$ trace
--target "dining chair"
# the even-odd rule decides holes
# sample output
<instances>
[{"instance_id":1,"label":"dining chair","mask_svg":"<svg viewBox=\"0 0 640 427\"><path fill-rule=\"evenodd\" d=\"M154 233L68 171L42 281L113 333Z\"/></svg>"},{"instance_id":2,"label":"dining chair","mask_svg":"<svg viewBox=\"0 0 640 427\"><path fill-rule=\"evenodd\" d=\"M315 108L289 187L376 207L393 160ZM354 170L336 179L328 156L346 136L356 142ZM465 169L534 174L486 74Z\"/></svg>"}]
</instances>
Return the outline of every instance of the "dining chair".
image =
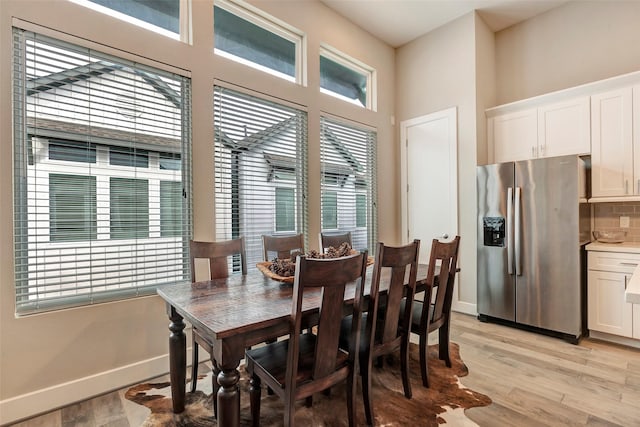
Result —
<instances>
[{"instance_id":1,"label":"dining chair","mask_svg":"<svg viewBox=\"0 0 640 427\"><path fill-rule=\"evenodd\" d=\"M312 395L343 381L347 381L347 406L349 426L355 426L356 360L361 328L361 304L367 264L367 251L349 256L330 259L312 259L302 255L297 257L292 300L292 309L289 321L291 326L289 338L246 351L246 369L250 376L250 401L253 426L258 426L260 422L260 399L262 381L284 401L284 426L294 426L295 401L306 398L308 403ZM338 348L346 285L355 281L355 295L351 310L354 320L349 335L351 346L346 349ZM319 302L318 324L315 333L301 333L303 320L303 296L306 302L312 299Z\"/></svg>"},{"instance_id":2,"label":"dining chair","mask_svg":"<svg viewBox=\"0 0 640 427\"><path fill-rule=\"evenodd\" d=\"M213 242L199 241L190 240L190 259L192 278L192 282L195 282L195 259L209 259L210 279L224 278L229 276L229 257L239 257L240 269L243 275L247 275L246 255L244 237L230 240ZM206 350L212 357L213 353L213 343L200 334L197 328L193 325L192 330L192 376L191 393L195 392L197 383L198 373L198 350L199 346ZM220 370L215 359L211 357L213 368L213 380L212 378L214 397L219 388L217 380L217 376ZM217 409L217 399L214 398L214 413Z\"/></svg>"},{"instance_id":3,"label":"dining chair","mask_svg":"<svg viewBox=\"0 0 640 427\"><path fill-rule=\"evenodd\" d=\"M328 247L338 248L341 244L345 242L352 246L351 232L337 233L327 233L321 232L319 236L320 246L321 253L324 253Z\"/></svg>"},{"instance_id":4,"label":"dining chair","mask_svg":"<svg viewBox=\"0 0 640 427\"><path fill-rule=\"evenodd\" d=\"M374 359L400 350L401 373L405 398L411 399L412 393L409 378L409 339L411 323L411 304L401 304L405 296L411 302L415 293L420 241L416 239L410 244L398 247L386 246L381 242L377 244L367 312L363 314L362 328L364 328L359 349L359 363L362 380L362 389L367 425L373 425L374 417L371 387L372 383L371 373ZM342 320L341 335L341 348L349 344L347 332L352 328L353 317L347 316ZM384 310L379 310L381 296L385 296L386 302ZM386 269L388 274L383 274L383 269Z\"/></svg>"},{"instance_id":5,"label":"dining chair","mask_svg":"<svg viewBox=\"0 0 640 427\"><path fill-rule=\"evenodd\" d=\"M460 236L456 236L451 242L444 242L434 239L432 244L426 282L426 288L423 301L417 300L413 301L411 332L419 335L419 347L421 374L424 387L429 387L428 372L428 334L438 329L439 333L439 359L445 361L447 367L452 367L449 349L450 322L454 283L457 270L457 264ZM439 265L436 282L436 270Z\"/></svg>"},{"instance_id":6,"label":"dining chair","mask_svg":"<svg viewBox=\"0 0 640 427\"><path fill-rule=\"evenodd\" d=\"M262 235L263 249L263 257L264 261L271 261L275 258L284 259L288 259L297 252L304 254L304 234L296 234L298 235L278 236Z\"/></svg>"}]
</instances>

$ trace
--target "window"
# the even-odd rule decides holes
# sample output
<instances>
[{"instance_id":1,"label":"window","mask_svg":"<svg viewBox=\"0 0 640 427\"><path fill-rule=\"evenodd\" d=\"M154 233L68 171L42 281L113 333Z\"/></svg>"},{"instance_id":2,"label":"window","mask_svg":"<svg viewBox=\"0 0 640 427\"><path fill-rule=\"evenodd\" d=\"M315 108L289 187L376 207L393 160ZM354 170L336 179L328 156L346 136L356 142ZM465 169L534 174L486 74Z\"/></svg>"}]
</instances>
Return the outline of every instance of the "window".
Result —
<instances>
[{"instance_id":1,"label":"window","mask_svg":"<svg viewBox=\"0 0 640 427\"><path fill-rule=\"evenodd\" d=\"M351 231L353 247L366 248L373 252L377 240L376 213L376 184L375 180L376 138L375 132L358 125L354 125L328 117L321 117L320 130L320 140L321 170L322 176L321 185L322 231L336 230L343 232Z\"/></svg>"},{"instance_id":2,"label":"window","mask_svg":"<svg viewBox=\"0 0 640 427\"><path fill-rule=\"evenodd\" d=\"M190 200L190 80L182 76L41 35L14 28L14 213L16 311L21 314L87 304L154 293L157 286L189 280L188 242L191 235ZM135 108L123 109L119 100L127 98Z\"/></svg>"},{"instance_id":3,"label":"window","mask_svg":"<svg viewBox=\"0 0 640 427\"><path fill-rule=\"evenodd\" d=\"M182 184L178 181L160 181L160 227L161 237L179 237L182 232Z\"/></svg>"},{"instance_id":4,"label":"window","mask_svg":"<svg viewBox=\"0 0 640 427\"><path fill-rule=\"evenodd\" d=\"M295 190L292 188L287 188L277 187L275 197L275 207L276 211L275 224L275 231L280 232L295 231Z\"/></svg>"},{"instance_id":5,"label":"window","mask_svg":"<svg viewBox=\"0 0 640 427\"><path fill-rule=\"evenodd\" d=\"M244 236L247 253L247 262L251 264L262 261L262 246L261 235L282 232L306 233L307 216L306 201L306 172L307 116L305 112L291 106L285 105L220 86L214 86L215 185L216 236L220 241Z\"/></svg>"},{"instance_id":6,"label":"window","mask_svg":"<svg viewBox=\"0 0 640 427\"><path fill-rule=\"evenodd\" d=\"M291 81L302 83L302 78L303 37L300 32L282 23L277 22L256 9L249 10L231 2L217 0L214 9L214 19L215 53L233 60Z\"/></svg>"},{"instance_id":7,"label":"window","mask_svg":"<svg viewBox=\"0 0 640 427\"><path fill-rule=\"evenodd\" d=\"M337 191L324 191L322 195L322 202L321 206L322 214L322 226L323 230L338 229L338 219L337 196Z\"/></svg>"},{"instance_id":8,"label":"window","mask_svg":"<svg viewBox=\"0 0 640 427\"><path fill-rule=\"evenodd\" d=\"M51 242L64 241L86 241L96 238L96 178L92 176L78 176L50 173L49 178L49 196L50 238Z\"/></svg>"},{"instance_id":9,"label":"window","mask_svg":"<svg viewBox=\"0 0 640 427\"><path fill-rule=\"evenodd\" d=\"M366 194L356 194L356 227L361 228L367 226L367 209Z\"/></svg>"},{"instance_id":10,"label":"window","mask_svg":"<svg viewBox=\"0 0 640 427\"><path fill-rule=\"evenodd\" d=\"M179 38L180 32L180 6L181 0L71 0L77 3L103 13L134 24L168 36L174 38Z\"/></svg>"},{"instance_id":11,"label":"window","mask_svg":"<svg viewBox=\"0 0 640 427\"><path fill-rule=\"evenodd\" d=\"M110 235L111 239L126 239L145 238L149 237L149 189L147 180L124 178L118 178L110 177Z\"/></svg>"},{"instance_id":12,"label":"window","mask_svg":"<svg viewBox=\"0 0 640 427\"><path fill-rule=\"evenodd\" d=\"M333 49L326 46L322 46L320 52L320 82L321 92L326 93L357 105L367 108L375 110L374 99L372 95L372 91L374 84L375 73L373 69Z\"/></svg>"}]
</instances>

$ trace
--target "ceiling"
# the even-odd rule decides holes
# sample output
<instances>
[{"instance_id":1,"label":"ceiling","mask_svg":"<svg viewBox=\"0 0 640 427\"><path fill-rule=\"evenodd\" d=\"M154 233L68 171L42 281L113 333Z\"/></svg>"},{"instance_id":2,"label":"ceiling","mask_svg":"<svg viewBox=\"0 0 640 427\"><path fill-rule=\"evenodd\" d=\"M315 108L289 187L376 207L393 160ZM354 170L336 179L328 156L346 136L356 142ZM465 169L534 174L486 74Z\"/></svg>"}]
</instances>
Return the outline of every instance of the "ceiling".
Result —
<instances>
[{"instance_id":1,"label":"ceiling","mask_svg":"<svg viewBox=\"0 0 640 427\"><path fill-rule=\"evenodd\" d=\"M498 31L520 22L572 0L320 0L326 5L338 13L393 47L398 47L473 10L478 10L483 19L494 32Z\"/></svg>"}]
</instances>

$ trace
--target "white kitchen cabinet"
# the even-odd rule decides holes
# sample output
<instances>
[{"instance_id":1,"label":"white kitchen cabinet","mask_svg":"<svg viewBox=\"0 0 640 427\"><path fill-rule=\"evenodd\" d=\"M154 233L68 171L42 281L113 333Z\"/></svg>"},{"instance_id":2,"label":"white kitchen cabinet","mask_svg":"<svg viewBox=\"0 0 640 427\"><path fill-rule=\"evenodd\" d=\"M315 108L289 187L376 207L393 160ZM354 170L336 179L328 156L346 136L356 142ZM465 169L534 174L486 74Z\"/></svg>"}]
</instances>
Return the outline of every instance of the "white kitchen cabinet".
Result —
<instances>
[{"instance_id":1,"label":"white kitchen cabinet","mask_svg":"<svg viewBox=\"0 0 640 427\"><path fill-rule=\"evenodd\" d=\"M625 273L598 271L588 271L588 329L592 330L627 337L633 337L633 304L625 302L625 288L629 275Z\"/></svg>"},{"instance_id":2,"label":"white kitchen cabinet","mask_svg":"<svg viewBox=\"0 0 640 427\"><path fill-rule=\"evenodd\" d=\"M596 251L590 250L588 254L587 296L588 304L588 330L595 331L630 338L634 336L633 314L634 304L626 302L625 293L628 281L636 268L640 263L640 253L630 253L614 251ZM635 332L640 334L640 329Z\"/></svg>"},{"instance_id":3,"label":"white kitchen cabinet","mask_svg":"<svg viewBox=\"0 0 640 427\"><path fill-rule=\"evenodd\" d=\"M493 141L493 146L494 162L496 163L529 159L537 156L537 109L530 109L501 115L490 118L488 122L489 141Z\"/></svg>"},{"instance_id":4,"label":"white kitchen cabinet","mask_svg":"<svg viewBox=\"0 0 640 427\"><path fill-rule=\"evenodd\" d=\"M591 149L590 130L590 104L589 97L581 97L560 102L552 103L538 107L494 116L488 119L488 136L493 145L493 159L495 163L574 154L589 154Z\"/></svg>"},{"instance_id":5,"label":"white kitchen cabinet","mask_svg":"<svg viewBox=\"0 0 640 427\"><path fill-rule=\"evenodd\" d=\"M538 153L538 157L550 157L574 154L589 154L591 150L590 111L590 98L586 96L539 107L537 111L538 117Z\"/></svg>"},{"instance_id":6,"label":"white kitchen cabinet","mask_svg":"<svg viewBox=\"0 0 640 427\"><path fill-rule=\"evenodd\" d=\"M640 192L640 179L637 185L634 184L634 163L633 132L633 91L631 86L591 96L591 128L592 168L592 198L605 197L630 196Z\"/></svg>"}]
</instances>

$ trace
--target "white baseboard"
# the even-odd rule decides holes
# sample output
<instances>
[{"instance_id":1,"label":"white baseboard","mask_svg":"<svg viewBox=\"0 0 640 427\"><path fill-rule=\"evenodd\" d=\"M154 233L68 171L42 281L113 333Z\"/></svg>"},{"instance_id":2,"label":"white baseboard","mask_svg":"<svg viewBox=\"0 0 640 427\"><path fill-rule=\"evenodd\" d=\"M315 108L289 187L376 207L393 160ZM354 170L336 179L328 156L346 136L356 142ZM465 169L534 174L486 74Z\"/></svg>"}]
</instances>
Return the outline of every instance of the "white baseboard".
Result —
<instances>
[{"instance_id":1,"label":"white baseboard","mask_svg":"<svg viewBox=\"0 0 640 427\"><path fill-rule=\"evenodd\" d=\"M605 341L636 348L640 348L640 340L636 339L629 338L596 331L589 330L589 338Z\"/></svg>"},{"instance_id":2,"label":"white baseboard","mask_svg":"<svg viewBox=\"0 0 640 427\"><path fill-rule=\"evenodd\" d=\"M167 374L169 370L169 355L160 356L113 369L75 380L63 383L0 401L0 425L5 425L29 418L84 400ZM189 365L191 360L191 348L187 349L187 360ZM206 360L208 356L205 351L200 356Z\"/></svg>"},{"instance_id":3,"label":"white baseboard","mask_svg":"<svg viewBox=\"0 0 640 427\"><path fill-rule=\"evenodd\" d=\"M476 304L460 301L453 301L452 304L452 310L458 312L475 316L477 315L477 306Z\"/></svg>"}]
</instances>

